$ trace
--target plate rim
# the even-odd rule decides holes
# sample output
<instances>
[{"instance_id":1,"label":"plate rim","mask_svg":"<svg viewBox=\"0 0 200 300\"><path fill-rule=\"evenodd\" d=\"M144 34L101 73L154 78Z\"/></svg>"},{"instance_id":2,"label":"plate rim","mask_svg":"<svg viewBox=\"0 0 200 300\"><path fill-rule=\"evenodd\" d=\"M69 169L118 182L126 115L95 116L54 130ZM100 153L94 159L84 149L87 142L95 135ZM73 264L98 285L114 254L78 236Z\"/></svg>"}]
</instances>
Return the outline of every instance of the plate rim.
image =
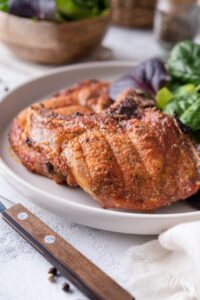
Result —
<instances>
[{"instance_id":1,"label":"plate rim","mask_svg":"<svg viewBox=\"0 0 200 300\"><path fill-rule=\"evenodd\" d=\"M0 168L1 168L16 181L29 189L56 201L58 201L66 206L73 208L78 208L82 213L86 212L94 213L99 215L116 217L125 218L134 218L154 220L155 219L169 219L174 218L178 219L183 218L187 216L196 216L200 215L200 211L194 211L178 213L156 214L126 211L121 211L106 209L101 208L103 207L94 207L84 204L80 203L72 202L66 199L64 200L62 197L53 195L35 186L22 178L6 164L2 157L0 157ZM54 70L47 71L43 74L32 78L18 85L3 97L0 101L0 106L9 99L9 97L16 93L16 91L22 89L28 85L38 81L44 78L52 76L58 74L75 70L83 69L88 68L97 68L109 66L114 67L129 67L138 63L138 61L130 60L125 61L115 60L117 61L92 62L80 63L66 66L58 67Z\"/></svg>"}]
</instances>

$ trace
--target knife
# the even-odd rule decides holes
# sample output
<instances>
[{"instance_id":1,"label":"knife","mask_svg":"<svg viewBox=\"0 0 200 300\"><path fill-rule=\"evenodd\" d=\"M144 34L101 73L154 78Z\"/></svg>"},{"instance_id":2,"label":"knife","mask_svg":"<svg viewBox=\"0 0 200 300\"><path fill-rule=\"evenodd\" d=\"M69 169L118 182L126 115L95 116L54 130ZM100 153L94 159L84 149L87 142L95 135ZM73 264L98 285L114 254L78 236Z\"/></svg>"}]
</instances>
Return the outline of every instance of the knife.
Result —
<instances>
[{"instance_id":1,"label":"knife","mask_svg":"<svg viewBox=\"0 0 200 300\"><path fill-rule=\"evenodd\" d=\"M9 200L1 196L0 197L0 211L4 220L11 226L38 251L60 272L60 274L67 278L81 291L92 300L134 300L134 297L130 295L127 291L120 286L112 279L102 271L59 235L50 228L21 204L16 204Z\"/></svg>"}]
</instances>

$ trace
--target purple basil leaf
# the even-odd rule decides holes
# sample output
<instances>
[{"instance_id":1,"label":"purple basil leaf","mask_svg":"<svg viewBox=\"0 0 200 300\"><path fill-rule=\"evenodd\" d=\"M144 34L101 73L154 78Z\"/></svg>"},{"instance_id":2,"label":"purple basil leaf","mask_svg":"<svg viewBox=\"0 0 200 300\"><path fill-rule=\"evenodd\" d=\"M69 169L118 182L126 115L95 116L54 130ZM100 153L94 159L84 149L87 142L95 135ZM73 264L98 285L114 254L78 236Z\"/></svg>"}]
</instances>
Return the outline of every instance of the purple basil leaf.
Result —
<instances>
[{"instance_id":1,"label":"purple basil leaf","mask_svg":"<svg viewBox=\"0 0 200 300\"><path fill-rule=\"evenodd\" d=\"M9 11L10 13L18 16L30 18L35 18L33 17L43 20L43 19L48 20L53 20L56 14L56 5L55 0L9 0Z\"/></svg>"},{"instance_id":2,"label":"purple basil leaf","mask_svg":"<svg viewBox=\"0 0 200 300\"><path fill-rule=\"evenodd\" d=\"M110 94L111 98L115 100L120 93L126 89L130 88L134 88L139 89L143 91L151 97L155 98L156 93L166 82L170 80L170 78L166 70L163 62L157 58L153 58L146 61L133 68L131 71L120 78L112 84L110 90Z\"/></svg>"}]
</instances>

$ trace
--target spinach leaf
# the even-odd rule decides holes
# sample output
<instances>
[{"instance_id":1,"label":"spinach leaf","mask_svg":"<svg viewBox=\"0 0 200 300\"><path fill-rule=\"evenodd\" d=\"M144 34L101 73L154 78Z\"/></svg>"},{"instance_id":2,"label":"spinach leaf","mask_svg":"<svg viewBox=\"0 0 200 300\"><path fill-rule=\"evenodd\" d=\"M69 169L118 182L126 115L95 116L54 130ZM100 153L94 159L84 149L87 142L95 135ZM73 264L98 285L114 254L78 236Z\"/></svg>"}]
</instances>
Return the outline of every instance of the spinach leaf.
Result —
<instances>
[{"instance_id":1,"label":"spinach leaf","mask_svg":"<svg viewBox=\"0 0 200 300\"><path fill-rule=\"evenodd\" d=\"M81 19L93 17L98 15L103 11L108 8L108 1L106 0L67 0L69 1L63 0L56 0L56 5L59 12L65 17L72 20L77 19Z\"/></svg>"},{"instance_id":2,"label":"spinach leaf","mask_svg":"<svg viewBox=\"0 0 200 300\"><path fill-rule=\"evenodd\" d=\"M171 102L170 102L165 106L163 110L166 114L173 115L174 115L175 112L177 116L184 125L186 125L194 131L200 130L200 94L197 92L193 92L195 93L185 95L180 97L174 97Z\"/></svg>"},{"instance_id":3,"label":"spinach leaf","mask_svg":"<svg viewBox=\"0 0 200 300\"><path fill-rule=\"evenodd\" d=\"M186 125L190 127L194 131L200 130L200 96L198 93L198 96L196 100L192 105L188 107L180 117L181 122Z\"/></svg>"},{"instance_id":4,"label":"spinach leaf","mask_svg":"<svg viewBox=\"0 0 200 300\"><path fill-rule=\"evenodd\" d=\"M170 82L169 81L168 87L165 86L158 91L156 97L157 103L157 107L172 115L174 111L178 112L179 108L179 106L183 107L187 103L188 99L188 95L194 93L199 90L199 86L195 86L194 84L187 84L180 86L174 85L174 83ZM194 101L192 96L189 101Z\"/></svg>"},{"instance_id":5,"label":"spinach leaf","mask_svg":"<svg viewBox=\"0 0 200 300\"><path fill-rule=\"evenodd\" d=\"M173 115L175 112L179 118L184 112L190 106L197 100L199 96L198 93L195 93L190 95L189 94L179 97L174 97L171 102L170 102L164 107L163 111L168 114L171 115Z\"/></svg>"},{"instance_id":6,"label":"spinach leaf","mask_svg":"<svg viewBox=\"0 0 200 300\"><path fill-rule=\"evenodd\" d=\"M171 115L175 114L181 123L192 130L194 135L199 137L200 127L200 92L199 94L200 86L200 46L190 41L185 41L176 45L171 52L169 58L167 62L166 67L171 77L171 81L167 83L167 85L157 92L157 106L167 114Z\"/></svg>"},{"instance_id":7,"label":"spinach leaf","mask_svg":"<svg viewBox=\"0 0 200 300\"><path fill-rule=\"evenodd\" d=\"M172 90L174 94L176 97L179 96L183 96L187 94L189 94L196 91L198 87L197 87L193 84L191 83L190 83L180 86L175 87L177 88L172 88Z\"/></svg>"},{"instance_id":8,"label":"spinach leaf","mask_svg":"<svg viewBox=\"0 0 200 300\"><path fill-rule=\"evenodd\" d=\"M8 12L8 0L0 0L0 10L3 11Z\"/></svg>"},{"instance_id":9,"label":"spinach leaf","mask_svg":"<svg viewBox=\"0 0 200 300\"><path fill-rule=\"evenodd\" d=\"M178 82L185 82L189 83L200 84L200 45L194 43L190 41L185 41L177 44L172 50L166 65L168 71L172 78L173 78L180 81Z\"/></svg>"}]
</instances>

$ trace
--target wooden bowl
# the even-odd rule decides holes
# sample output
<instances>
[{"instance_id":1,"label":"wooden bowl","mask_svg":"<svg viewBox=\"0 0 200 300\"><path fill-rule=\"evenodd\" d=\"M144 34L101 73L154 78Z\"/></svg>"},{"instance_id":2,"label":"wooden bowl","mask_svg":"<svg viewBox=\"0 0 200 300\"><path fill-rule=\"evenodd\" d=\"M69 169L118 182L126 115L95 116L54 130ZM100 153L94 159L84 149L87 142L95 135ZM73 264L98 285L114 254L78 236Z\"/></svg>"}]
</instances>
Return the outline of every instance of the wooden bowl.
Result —
<instances>
[{"instance_id":1,"label":"wooden bowl","mask_svg":"<svg viewBox=\"0 0 200 300\"><path fill-rule=\"evenodd\" d=\"M72 62L86 55L96 47L99 45L107 30L109 21L109 14L104 15L93 18L78 21L58 23L46 21L36 21L31 19L23 18L8 14L4 12L0 12L0 40L12 51L18 56L28 60L49 64L59 64Z\"/></svg>"}]
</instances>

